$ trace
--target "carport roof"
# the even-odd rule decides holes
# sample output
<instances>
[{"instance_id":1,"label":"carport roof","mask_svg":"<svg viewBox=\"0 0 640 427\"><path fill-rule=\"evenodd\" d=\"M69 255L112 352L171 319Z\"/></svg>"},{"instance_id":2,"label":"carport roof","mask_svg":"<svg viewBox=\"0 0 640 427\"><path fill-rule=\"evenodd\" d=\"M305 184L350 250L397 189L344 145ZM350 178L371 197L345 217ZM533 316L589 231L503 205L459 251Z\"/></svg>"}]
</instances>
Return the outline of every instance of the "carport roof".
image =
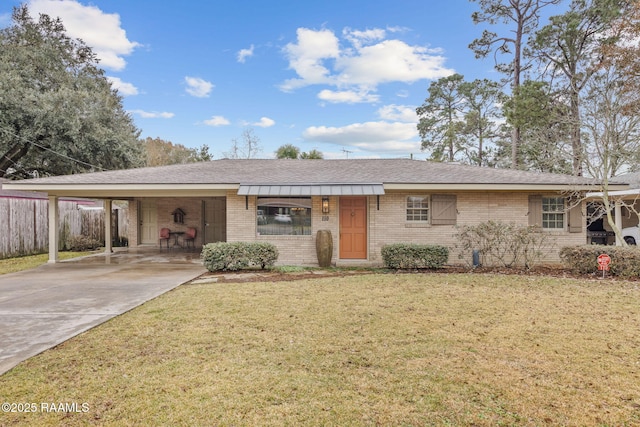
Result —
<instances>
[{"instance_id":1,"label":"carport roof","mask_svg":"<svg viewBox=\"0 0 640 427\"><path fill-rule=\"evenodd\" d=\"M335 190L357 185L383 184L384 190L469 190L554 191L568 189L590 189L596 182L589 179L565 175L533 172L404 159L354 159L332 160L256 159L222 159L208 162L69 175L27 180L5 184L6 188L18 190L47 191L52 195L92 195L96 197L145 196L176 194L205 195L217 190L221 194L229 190L238 190L242 185L243 191L250 186L280 186L283 190L288 186L306 186L310 192L320 186L331 186ZM627 184L621 183L609 183L617 189L627 189Z\"/></svg>"}]
</instances>

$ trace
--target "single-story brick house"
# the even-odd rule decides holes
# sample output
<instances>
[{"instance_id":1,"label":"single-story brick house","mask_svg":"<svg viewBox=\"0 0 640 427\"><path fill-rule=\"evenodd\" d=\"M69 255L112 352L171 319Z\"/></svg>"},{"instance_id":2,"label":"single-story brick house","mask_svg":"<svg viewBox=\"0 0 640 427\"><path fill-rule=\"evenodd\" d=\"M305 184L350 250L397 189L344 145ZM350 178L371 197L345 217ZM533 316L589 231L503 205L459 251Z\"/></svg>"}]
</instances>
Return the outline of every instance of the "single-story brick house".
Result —
<instances>
[{"instance_id":1,"label":"single-story brick house","mask_svg":"<svg viewBox=\"0 0 640 427\"><path fill-rule=\"evenodd\" d=\"M198 229L195 246L218 241L267 241L276 245L280 253L279 264L317 265L315 238L318 230L331 230L334 242L333 263L340 265L381 265L381 249L384 244L403 242L438 244L454 247L456 226L497 220L526 225L536 224L556 238L558 247L586 243L585 203L571 209L565 199L569 191L594 191L593 183L588 178L403 159L280 160L239 160L223 159L209 162L62 176L21 181L6 185L14 189L48 192L54 208L59 197L67 196L100 198L109 206L112 200L129 200L131 222L129 241L130 246L158 246L160 229L167 228L180 233L190 227ZM52 246L50 257L52 263L57 259L56 247ZM548 254L548 261L557 260L557 250ZM50 221L57 221L55 210L50 210ZM618 184L611 188L626 189L628 185Z\"/></svg>"}]
</instances>

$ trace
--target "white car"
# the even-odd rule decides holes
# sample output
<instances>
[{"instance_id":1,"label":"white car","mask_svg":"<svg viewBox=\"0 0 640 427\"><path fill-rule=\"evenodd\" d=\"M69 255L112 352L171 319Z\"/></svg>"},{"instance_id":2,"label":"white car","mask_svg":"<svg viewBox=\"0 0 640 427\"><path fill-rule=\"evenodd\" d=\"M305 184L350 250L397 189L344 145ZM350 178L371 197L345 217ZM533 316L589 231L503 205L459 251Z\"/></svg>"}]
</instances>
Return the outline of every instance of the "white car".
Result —
<instances>
[{"instance_id":1,"label":"white car","mask_svg":"<svg viewBox=\"0 0 640 427\"><path fill-rule=\"evenodd\" d=\"M637 245L638 242L640 242L640 230L638 226L636 225L637 226L629 227L622 229L622 234L625 241L628 245Z\"/></svg>"},{"instance_id":2,"label":"white car","mask_svg":"<svg viewBox=\"0 0 640 427\"><path fill-rule=\"evenodd\" d=\"M292 221L292 219L290 215L286 214L275 214L274 220L278 222L285 223L291 223Z\"/></svg>"}]
</instances>

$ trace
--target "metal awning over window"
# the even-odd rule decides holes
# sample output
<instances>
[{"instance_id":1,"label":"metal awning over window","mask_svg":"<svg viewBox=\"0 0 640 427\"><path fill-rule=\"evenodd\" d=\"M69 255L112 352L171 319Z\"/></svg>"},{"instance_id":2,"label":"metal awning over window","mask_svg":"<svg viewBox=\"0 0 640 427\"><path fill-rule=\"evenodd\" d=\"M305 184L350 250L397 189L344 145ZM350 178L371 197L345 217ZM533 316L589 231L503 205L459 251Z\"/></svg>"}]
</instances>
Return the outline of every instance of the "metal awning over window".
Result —
<instances>
[{"instance_id":1,"label":"metal awning over window","mask_svg":"<svg viewBox=\"0 0 640 427\"><path fill-rule=\"evenodd\" d=\"M328 184L306 185L263 185L241 184L238 190L238 195L245 196L251 195L258 196L286 196L290 197L307 196L336 196L381 195L385 194L384 189L382 184Z\"/></svg>"}]
</instances>

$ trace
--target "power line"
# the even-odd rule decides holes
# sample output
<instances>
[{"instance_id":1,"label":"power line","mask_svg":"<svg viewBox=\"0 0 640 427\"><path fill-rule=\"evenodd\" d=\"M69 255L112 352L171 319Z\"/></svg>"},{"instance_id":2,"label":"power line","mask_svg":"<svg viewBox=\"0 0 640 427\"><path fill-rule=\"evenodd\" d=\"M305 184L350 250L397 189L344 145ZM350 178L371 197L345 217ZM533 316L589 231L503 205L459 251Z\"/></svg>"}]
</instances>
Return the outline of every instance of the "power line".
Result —
<instances>
[{"instance_id":1,"label":"power line","mask_svg":"<svg viewBox=\"0 0 640 427\"><path fill-rule=\"evenodd\" d=\"M0 128L0 130L4 131L5 133L22 140L37 147L50 152L54 154L80 164L104 171L107 171L107 169L97 166L91 164L71 157L65 154L56 151L48 147L42 145L33 141L31 141L5 128ZM15 163L11 159L7 159L10 160L15 166Z\"/></svg>"}]
</instances>

